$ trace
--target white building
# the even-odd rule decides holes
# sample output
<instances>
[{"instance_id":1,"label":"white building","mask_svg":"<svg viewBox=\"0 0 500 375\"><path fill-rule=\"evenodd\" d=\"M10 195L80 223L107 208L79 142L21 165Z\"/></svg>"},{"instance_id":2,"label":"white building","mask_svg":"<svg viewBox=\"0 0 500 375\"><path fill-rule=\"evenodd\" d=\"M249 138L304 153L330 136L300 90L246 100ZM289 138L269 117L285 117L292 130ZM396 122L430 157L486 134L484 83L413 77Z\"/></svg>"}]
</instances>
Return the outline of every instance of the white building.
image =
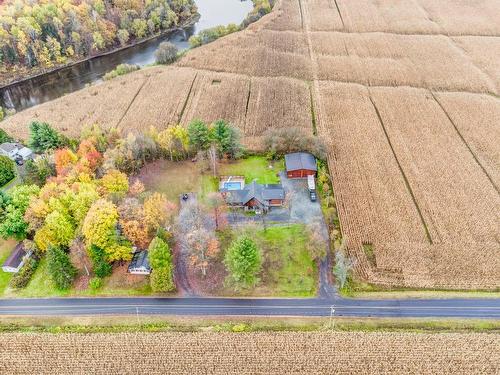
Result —
<instances>
[{"instance_id":1,"label":"white building","mask_svg":"<svg viewBox=\"0 0 500 375\"><path fill-rule=\"evenodd\" d=\"M8 157L13 160L19 159L26 160L33 158L33 152L30 148L26 147L19 143L6 142L0 145L0 154Z\"/></svg>"}]
</instances>

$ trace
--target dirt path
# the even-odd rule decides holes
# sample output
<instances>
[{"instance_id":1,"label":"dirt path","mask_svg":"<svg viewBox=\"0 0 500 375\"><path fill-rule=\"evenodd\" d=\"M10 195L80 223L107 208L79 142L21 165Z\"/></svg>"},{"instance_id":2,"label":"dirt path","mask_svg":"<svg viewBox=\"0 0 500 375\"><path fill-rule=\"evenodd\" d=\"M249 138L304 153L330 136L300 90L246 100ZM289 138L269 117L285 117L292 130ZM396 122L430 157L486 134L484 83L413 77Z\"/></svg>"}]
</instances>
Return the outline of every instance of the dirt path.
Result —
<instances>
[{"instance_id":1,"label":"dirt path","mask_svg":"<svg viewBox=\"0 0 500 375\"><path fill-rule=\"evenodd\" d=\"M182 296L187 297L193 297L198 295L191 284L189 277L189 250L185 238L186 238L185 234L180 231L176 231L175 234L174 259L175 268L174 273L174 279L178 293ZM182 211L184 207L184 201L180 198L180 210ZM197 199L194 195L190 193L189 199Z\"/></svg>"}]
</instances>

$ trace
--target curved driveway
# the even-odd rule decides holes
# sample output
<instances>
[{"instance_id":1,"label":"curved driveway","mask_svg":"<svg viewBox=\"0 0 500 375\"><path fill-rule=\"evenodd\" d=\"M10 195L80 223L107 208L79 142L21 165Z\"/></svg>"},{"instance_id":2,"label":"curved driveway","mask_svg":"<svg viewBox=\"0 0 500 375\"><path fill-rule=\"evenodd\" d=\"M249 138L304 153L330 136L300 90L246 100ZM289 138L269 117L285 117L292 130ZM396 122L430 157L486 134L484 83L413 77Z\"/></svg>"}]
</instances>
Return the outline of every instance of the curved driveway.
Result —
<instances>
[{"instance_id":1,"label":"curved driveway","mask_svg":"<svg viewBox=\"0 0 500 375\"><path fill-rule=\"evenodd\" d=\"M0 299L0 315L102 315L139 314L150 315L154 314L204 316L316 316L330 316L333 307L335 316L358 317L432 317L500 319L500 299L416 299L394 300L375 300L332 298L292 299L204 298L165 298L136 297L132 298L59 298L37 299Z\"/></svg>"}]
</instances>

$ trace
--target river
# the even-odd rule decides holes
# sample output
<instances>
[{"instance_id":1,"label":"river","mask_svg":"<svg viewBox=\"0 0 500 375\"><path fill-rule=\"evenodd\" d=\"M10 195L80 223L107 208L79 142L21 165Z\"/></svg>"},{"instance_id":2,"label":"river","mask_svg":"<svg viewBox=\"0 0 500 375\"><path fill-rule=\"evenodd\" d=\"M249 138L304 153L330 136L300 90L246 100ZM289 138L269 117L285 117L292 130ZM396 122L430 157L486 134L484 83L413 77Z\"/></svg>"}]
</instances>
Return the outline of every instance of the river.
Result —
<instances>
[{"instance_id":1,"label":"river","mask_svg":"<svg viewBox=\"0 0 500 375\"><path fill-rule=\"evenodd\" d=\"M183 30L179 30L122 50L90 59L56 71L45 74L8 86L0 91L0 106L18 111L55 99L66 94L83 88L87 85L97 82L101 82L103 75L123 63L145 66L155 62L154 52L162 41L168 40L175 44L181 50L188 48L188 38L201 30L220 25L226 25L231 23L240 24L248 13L252 10L253 4L251 0L196 0L200 17L199 21L193 26Z\"/></svg>"}]
</instances>

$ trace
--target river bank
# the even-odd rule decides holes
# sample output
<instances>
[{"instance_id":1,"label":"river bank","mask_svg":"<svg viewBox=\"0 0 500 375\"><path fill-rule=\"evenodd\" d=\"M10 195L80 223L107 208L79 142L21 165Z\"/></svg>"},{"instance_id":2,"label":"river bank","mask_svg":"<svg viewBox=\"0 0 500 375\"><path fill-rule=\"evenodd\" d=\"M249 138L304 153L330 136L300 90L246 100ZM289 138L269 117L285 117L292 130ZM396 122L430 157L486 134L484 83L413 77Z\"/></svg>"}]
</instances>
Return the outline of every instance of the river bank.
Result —
<instances>
[{"instance_id":1,"label":"river bank","mask_svg":"<svg viewBox=\"0 0 500 375\"><path fill-rule=\"evenodd\" d=\"M78 59L49 68L28 69L33 73L26 75L22 73L28 71L24 69L15 77L11 77L12 72L9 71L0 73L0 90L4 90L10 87L41 76L59 71L87 61L89 61L106 56L138 46L147 42L175 32L183 30L194 26L200 20L200 15L198 12L195 16L191 17L183 23L174 28L170 28L145 38L135 39L133 42L123 46L113 48L84 58ZM8 76L10 79L5 79L4 75ZM36 73L32 71L36 69Z\"/></svg>"}]
</instances>

